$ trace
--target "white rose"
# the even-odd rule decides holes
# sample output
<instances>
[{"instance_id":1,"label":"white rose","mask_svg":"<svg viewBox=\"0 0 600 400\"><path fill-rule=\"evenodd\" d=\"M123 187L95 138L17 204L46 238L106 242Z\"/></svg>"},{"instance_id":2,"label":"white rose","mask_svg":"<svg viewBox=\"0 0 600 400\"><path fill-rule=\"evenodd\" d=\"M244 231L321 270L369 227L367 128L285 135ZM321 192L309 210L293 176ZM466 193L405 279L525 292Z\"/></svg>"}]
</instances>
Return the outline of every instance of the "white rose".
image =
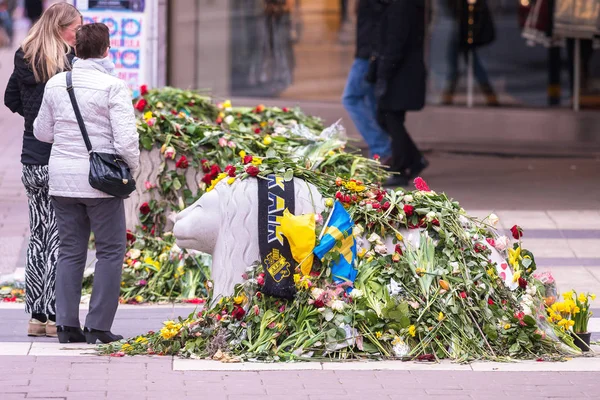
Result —
<instances>
[{"instance_id":1,"label":"white rose","mask_svg":"<svg viewBox=\"0 0 600 400\"><path fill-rule=\"evenodd\" d=\"M129 252L129 258L134 259L138 259L140 257L141 253L142 252L138 249L131 249Z\"/></svg>"},{"instance_id":2,"label":"white rose","mask_svg":"<svg viewBox=\"0 0 600 400\"><path fill-rule=\"evenodd\" d=\"M354 287L350 293L350 297L354 299L357 299L363 297L364 295L363 291L359 289L355 288Z\"/></svg>"},{"instance_id":3,"label":"white rose","mask_svg":"<svg viewBox=\"0 0 600 400\"><path fill-rule=\"evenodd\" d=\"M232 124L234 121L234 117L231 115L229 115L225 117L224 122L228 125Z\"/></svg>"},{"instance_id":4,"label":"white rose","mask_svg":"<svg viewBox=\"0 0 600 400\"><path fill-rule=\"evenodd\" d=\"M436 213L432 211L426 214L427 221L433 221L436 217Z\"/></svg>"},{"instance_id":5,"label":"white rose","mask_svg":"<svg viewBox=\"0 0 600 400\"><path fill-rule=\"evenodd\" d=\"M383 255L387 254L387 247L383 244L379 244L377 245L376 245L374 250L375 250L376 253Z\"/></svg>"},{"instance_id":6,"label":"white rose","mask_svg":"<svg viewBox=\"0 0 600 400\"><path fill-rule=\"evenodd\" d=\"M500 251L500 252L505 250L508 247L509 243L509 239L505 236L501 236L496 239L495 240L494 242L496 250Z\"/></svg>"},{"instance_id":7,"label":"white rose","mask_svg":"<svg viewBox=\"0 0 600 400\"><path fill-rule=\"evenodd\" d=\"M493 226L495 226L497 225L499 221L499 217L495 214L493 213L489 215L488 218L489 223Z\"/></svg>"},{"instance_id":8,"label":"white rose","mask_svg":"<svg viewBox=\"0 0 600 400\"><path fill-rule=\"evenodd\" d=\"M381 237L377 234L376 233L372 233L367 240L370 242L379 242L381 241Z\"/></svg>"},{"instance_id":9,"label":"white rose","mask_svg":"<svg viewBox=\"0 0 600 400\"><path fill-rule=\"evenodd\" d=\"M311 291L311 296L316 299L323 294L324 290L319 288L313 288Z\"/></svg>"},{"instance_id":10,"label":"white rose","mask_svg":"<svg viewBox=\"0 0 600 400\"><path fill-rule=\"evenodd\" d=\"M413 201L414 200L412 195L405 195L403 199L404 199L404 202L408 203Z\"/></svg>"},{"instance_id":11,"label":"white rose","mask_svg":"<svg viewBox=\"0 0 600 400\"><path fill-rule=\"evenodd\" d=\"M344 310L345 304L343 301L339 300L334 300L331 304L331 309L335 311L340 312Z\"/></svg>"},{"instance_id":12,"label":"white rose","mask_svg":"<svg viewBox=\"0 0 600 400\"><path fill-rule=\"evenodd\" d=\"M361 236L364 232L364 228L359 224L358 224L354 226L353 230L353 234L356 238L357 237Z\"/></svg>"}]
</instances>

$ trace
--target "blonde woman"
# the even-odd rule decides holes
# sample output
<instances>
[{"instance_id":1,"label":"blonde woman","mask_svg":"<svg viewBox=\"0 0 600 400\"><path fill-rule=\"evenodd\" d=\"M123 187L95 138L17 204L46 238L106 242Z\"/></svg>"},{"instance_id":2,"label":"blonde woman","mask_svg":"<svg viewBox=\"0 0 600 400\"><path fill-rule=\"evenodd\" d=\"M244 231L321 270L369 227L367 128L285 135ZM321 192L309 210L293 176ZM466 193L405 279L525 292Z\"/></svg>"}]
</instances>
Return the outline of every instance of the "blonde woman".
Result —
<instances>
[{"instance_id":1,"label":"blonde woman","mask_svg":"<svg viewBox=\"0 0 600 400\"><path fill-rule=\"evenodd\" d=\"M41 106L46 82L53 76L62 71L70 70L73 57L72 49L75 44L75 35L82 22L82 16L76 8L66 3L57 3L48 8L32 28L14 57L14 70L9 80L4 99L5 105L13 112L18 113L24 117L24 131L21 158L22 168L22 180L28 197L30 228L30 238L27 252L26 269L26 312L31 314L28 329L28 336L57 336L55 320L55 280L59 241L54 209L50 201L48 181L48 163L52 145L37 140L33 133L33 123Z\"/></svg>"}]
</instances>

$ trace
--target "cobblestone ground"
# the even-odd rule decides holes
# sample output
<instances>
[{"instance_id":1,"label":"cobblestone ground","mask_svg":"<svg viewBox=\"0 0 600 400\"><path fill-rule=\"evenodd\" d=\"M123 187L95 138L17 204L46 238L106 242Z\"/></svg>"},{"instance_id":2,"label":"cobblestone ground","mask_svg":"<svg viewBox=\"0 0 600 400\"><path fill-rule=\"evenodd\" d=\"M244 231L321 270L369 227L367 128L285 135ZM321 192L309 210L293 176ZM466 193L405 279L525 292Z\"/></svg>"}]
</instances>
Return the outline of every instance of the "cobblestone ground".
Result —
<instances>
[{"instance_id":1,"label":"cobblestone ground","mask_svg":"<svg viewBox=\"0 0 600 400\"><path fill-rule=\"evenodd\" d=\"M600 385L597 372L554 372L544 373L502 372L434 371L276 371L254 372L173 371L171 358L134 357L130 358L5 356L0 359L0 398L4 400L29 399L51 399L84 400L107 399L115 400L154 399L159 400L185 398L224 400L257 400L265 398L276 400L443 399L449 400L486 399L524 399L531 400L555 398L584 399L597 399L600 393Z\"/></svg>"}]
</instances>

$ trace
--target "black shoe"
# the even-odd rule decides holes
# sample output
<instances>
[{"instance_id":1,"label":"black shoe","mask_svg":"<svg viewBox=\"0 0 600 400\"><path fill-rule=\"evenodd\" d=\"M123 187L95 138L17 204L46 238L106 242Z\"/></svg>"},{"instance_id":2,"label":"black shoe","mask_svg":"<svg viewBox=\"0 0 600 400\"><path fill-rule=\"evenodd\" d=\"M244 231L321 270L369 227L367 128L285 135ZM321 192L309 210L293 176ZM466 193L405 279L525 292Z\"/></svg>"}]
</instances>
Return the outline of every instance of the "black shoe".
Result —
<instances>
[{"instance_id":1,"label":"black shoe","mask_svg":"<svg viewBox=\"0 0 600 400\"><path fill-rule=\"evenodd\" d=\"M124 339L123 336L114 334L109 331L103 331L92 329L86 327L84 331L85 333L85 338L88 344L96 344L97 340L105 344Z\"/></svg>"},{"instance_id":2,"label":"black shoe","mask_svg":"<svg viewBox=\"0 0 600 400\"><path fill-rule=\"evenodd\" d=\"M395 175L389 178L384 182L383 186L386 187L404 187L408 186L409 182L407 178L405 176Z\"/></svg>"},{"instance_id":3,"label":"black shoe","mask_svg":"<svg viewBox=\"0 0 600 400\"><path fill-rule=\"evenodd\" d=\"M414 178L418 177L421 172L429 166L429 162L423 157L421 157L421 159L415 164L409 168L406 174L406 175L409 180L413 180Z\"/></svg>"},{"instance_id":4,"label":"black shoe","mask_svg":"<svg viewBox=\"0 0 600 400\"><path fill-rule=\"evenodd\" d=\"M61 326L57 326L57 335L60 343L68 343L85 342L86 338L83 332L80 327Z\"/></svg>"}]
</instances>

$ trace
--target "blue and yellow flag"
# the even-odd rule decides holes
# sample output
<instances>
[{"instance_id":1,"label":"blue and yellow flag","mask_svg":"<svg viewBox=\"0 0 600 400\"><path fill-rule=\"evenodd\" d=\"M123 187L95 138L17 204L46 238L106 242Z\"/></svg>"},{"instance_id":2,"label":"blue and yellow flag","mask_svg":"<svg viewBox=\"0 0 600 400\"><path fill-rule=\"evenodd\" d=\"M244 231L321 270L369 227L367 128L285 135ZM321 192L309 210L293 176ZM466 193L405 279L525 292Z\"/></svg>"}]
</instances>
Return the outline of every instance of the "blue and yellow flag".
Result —
<instances>
[{"instance_id":1,"label":"blue and yellow flag","mask_svg":"<svg viewBox=\"0 0 600 400\"><path fill-rule=\"evenodd\" d=\"M329 217L322 232L319 245L315 247L314 253L319 259L323 259L326 253L335 249L339 251L340 257L338 261L332 264L332 274L335 282L345 281L354 282L358 271L354 267L357 252L355 239L353 233L354 222L351 217L340 202L336 201ZM341 247L335 247L339 240L341 243Z\"/></svg>"}]
</instances>

